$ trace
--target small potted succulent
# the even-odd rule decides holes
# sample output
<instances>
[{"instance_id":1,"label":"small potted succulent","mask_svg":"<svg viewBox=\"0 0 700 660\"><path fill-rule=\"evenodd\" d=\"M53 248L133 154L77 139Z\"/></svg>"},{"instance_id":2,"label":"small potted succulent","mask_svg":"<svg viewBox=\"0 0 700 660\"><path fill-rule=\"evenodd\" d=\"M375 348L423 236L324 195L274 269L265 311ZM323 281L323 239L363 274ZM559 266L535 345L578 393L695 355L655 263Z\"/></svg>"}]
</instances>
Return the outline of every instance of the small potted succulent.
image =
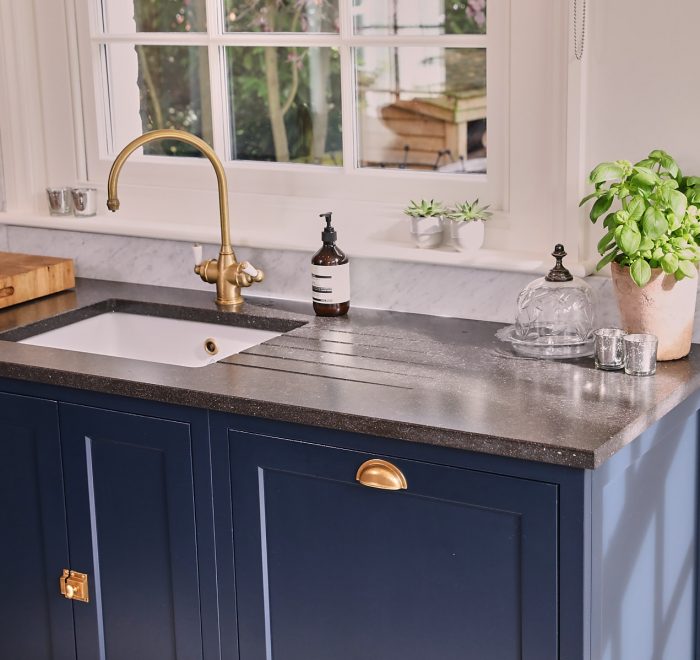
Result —
<instances>
[{"instance_id":1,"label":"small potted succulent","mask_svg":"<svg viewBox=\"0 0 700 660\"><path fill-rule=\"evenodd\" d=\"M699 236L700 232L700 177L684 177L672 156L663 151L655 150L645 159L635 164L624 160L599 164L590 174L589 181L596 189L582 200L581 206L590 200L595 200L588 217L595 224L602 216L605 233L598 243L598 251L602 257L596 269L611 265L614 288L624 327L626 331L656 334L659 340L658 360L670 360L685 357L690 349L698 283L697 264L700 260Z\"/></svg>"},{"instance_id":2,"label":"small potted succulent","mask_svg":"<svg viewBox=\"0 0 700 660\"><path fill-rule=\"evenodd\" d=\"M443 217L443 232L445 244L458 251L476 251L483 245L484 237L484 222L494 214L489 210L489 206L480 206L477 198L473 203L466 202L457 204Z\"/></svg>"},{"instance_id":3,"label":"small potted succulent","mask_svg":"<svg viewBox=\"0 0 700 660\"><path fill-rule=\"evenodd\" d=\"M404 210L404 214L410 218L411 222L411 234L416 246L420 248L436 248L442 243L443 233L442 218L446 212L442 202L432 200L420 200L420 202L411 201L408 207Z\"/></svg>"}]
</instances>

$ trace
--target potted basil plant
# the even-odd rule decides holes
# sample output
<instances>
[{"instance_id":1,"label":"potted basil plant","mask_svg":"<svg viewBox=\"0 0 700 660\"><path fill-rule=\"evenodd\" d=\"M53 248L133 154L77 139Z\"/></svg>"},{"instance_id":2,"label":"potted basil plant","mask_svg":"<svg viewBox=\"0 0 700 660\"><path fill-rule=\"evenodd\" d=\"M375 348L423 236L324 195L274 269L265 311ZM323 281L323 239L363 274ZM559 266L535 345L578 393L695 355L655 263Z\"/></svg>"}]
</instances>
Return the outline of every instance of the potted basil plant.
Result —
<instances>
[{"instance_id":1,"label":"potted basil plant","mask_svg":"<svg viewBox=\"0 0 700 660\"><path fill-rule=\"evenodd\" d=\"M404 209L404 214L410 218L411 222L411 232L415 245L420 248L433 248L437 247L442 243L443 233L443 228L441 220L446 211L442 203L431 199L432 200L420 200L419 202L411 201L408 207Z\"/></svg>"},{"instance_id":2,"label":"potted basil plant","mask_svg":"<svg viewBox=\"0 0 700 660\"><path fill-rule=\"evenodd\" d=\"M699 233L700 177L684 177L675 161L667 152L655 150L645 159L635 164L625 160L601 163L590 173L589 180L595 190L581 201L581 205L595 199L588 217L595 224L601 217L605 233L598 243L598 252L602 257L596 269L611 265L614 288L624 329L629 332L653 333L659 338L658 360L670 360L684 357L690 350L697 291L697 264L700 260Z\"/></svg>"},{"instance_id":3,"label":"potted basil plant","mask_svg":"<svg viewBox=\"0 0 700 660\"><path fill-rule=\"evenodd\" d=\"M484 222L494 214L489 209L488 205L480 207L478 198L473 202L457 203L443 218L443 235L447 245L458 251L475 251L482 247L484 240Z\"/></svg>"}]
</instances>

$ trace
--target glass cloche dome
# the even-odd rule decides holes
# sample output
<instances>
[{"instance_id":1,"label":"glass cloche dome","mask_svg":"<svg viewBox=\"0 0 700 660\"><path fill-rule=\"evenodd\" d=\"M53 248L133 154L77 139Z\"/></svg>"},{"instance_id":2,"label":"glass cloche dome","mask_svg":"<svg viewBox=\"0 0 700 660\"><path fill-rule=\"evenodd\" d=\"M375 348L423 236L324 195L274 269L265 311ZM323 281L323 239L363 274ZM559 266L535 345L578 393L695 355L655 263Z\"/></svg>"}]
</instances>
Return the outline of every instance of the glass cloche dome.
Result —
<instances>
[{"instance_id":1,"label":"glass cloche dome","mask_svg":"<svg viewBox=\"0 0 700 660\"><path fill-rule=\"evenodd\" d=\"M560 358L578 357L591 354L594 320L593 290L585 281L572 275L561 262L566 255L563 245L557 244L552 255L556 260L556 264L546 276L533 281L518 295L515 325L499 330L497 337L510 342L515 352L529 357Z\"/></svg>"}]
</instances>

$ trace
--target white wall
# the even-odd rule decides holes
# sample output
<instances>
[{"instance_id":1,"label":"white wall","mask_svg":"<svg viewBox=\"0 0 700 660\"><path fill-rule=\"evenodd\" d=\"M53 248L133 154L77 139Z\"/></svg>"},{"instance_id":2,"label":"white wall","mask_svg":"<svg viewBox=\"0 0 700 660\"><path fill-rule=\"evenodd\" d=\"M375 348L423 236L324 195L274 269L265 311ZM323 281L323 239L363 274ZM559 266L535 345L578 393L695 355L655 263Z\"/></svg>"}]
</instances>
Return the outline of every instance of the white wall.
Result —
<instances>
[{"instance_id":1,"label":"white wall","mask_svg":"<svg viewBox=\"0 0 700 660\"><path fill-rule=\"evenodd\" d=\"M653 148L662 148L674 155L684 171L700 173L700 48L697 35L700 22L700 2L696 0L588 0L590 9L586 54L588 72L586 148L586 161L590 169L602 160L641 159Z\"/></svg>"},{"instance_id":2,"label":"white wall","mask_svg":"<svg viewBox=\"0 0 700 660\"><path fill-rule=\"evenodd\" d=\"M654 148L664 149L674 156L685 173L700 174L700 50L697 39L697 27L700 23L700 2L696 0L673 0L665 3L652 0L588 0L589 17L585 58L586 83L585 98L584 160L586 175L598 162L622 159L634 161L642 159ZM595 245L604 232L598 225L587 232L589 254L595 256Z\"/></svg>"}]
</instances>

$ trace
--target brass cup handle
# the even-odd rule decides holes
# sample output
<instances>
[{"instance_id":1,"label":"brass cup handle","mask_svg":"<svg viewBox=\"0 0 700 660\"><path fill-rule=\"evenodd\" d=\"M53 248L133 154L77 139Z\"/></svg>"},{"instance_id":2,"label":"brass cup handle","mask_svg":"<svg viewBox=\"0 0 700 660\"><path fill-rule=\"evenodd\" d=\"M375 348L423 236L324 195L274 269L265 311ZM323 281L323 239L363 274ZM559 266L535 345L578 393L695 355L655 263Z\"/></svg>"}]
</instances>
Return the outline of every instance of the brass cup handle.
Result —
<instances>
[{"instance_id":1,"label":"brass cup handle","mask_svg":"<svg viewBox=\"0 0 700 660\"><path fill-rule=\"evenodd\" d=\"M400 469L394 465L386 461L379 459L370 459L362 464L359 468L356 475L356 481L365 486L385 490L390 490L394 491L398 490L407 489L407 481L404 475Z\"/></svg>"}]
</instances>

